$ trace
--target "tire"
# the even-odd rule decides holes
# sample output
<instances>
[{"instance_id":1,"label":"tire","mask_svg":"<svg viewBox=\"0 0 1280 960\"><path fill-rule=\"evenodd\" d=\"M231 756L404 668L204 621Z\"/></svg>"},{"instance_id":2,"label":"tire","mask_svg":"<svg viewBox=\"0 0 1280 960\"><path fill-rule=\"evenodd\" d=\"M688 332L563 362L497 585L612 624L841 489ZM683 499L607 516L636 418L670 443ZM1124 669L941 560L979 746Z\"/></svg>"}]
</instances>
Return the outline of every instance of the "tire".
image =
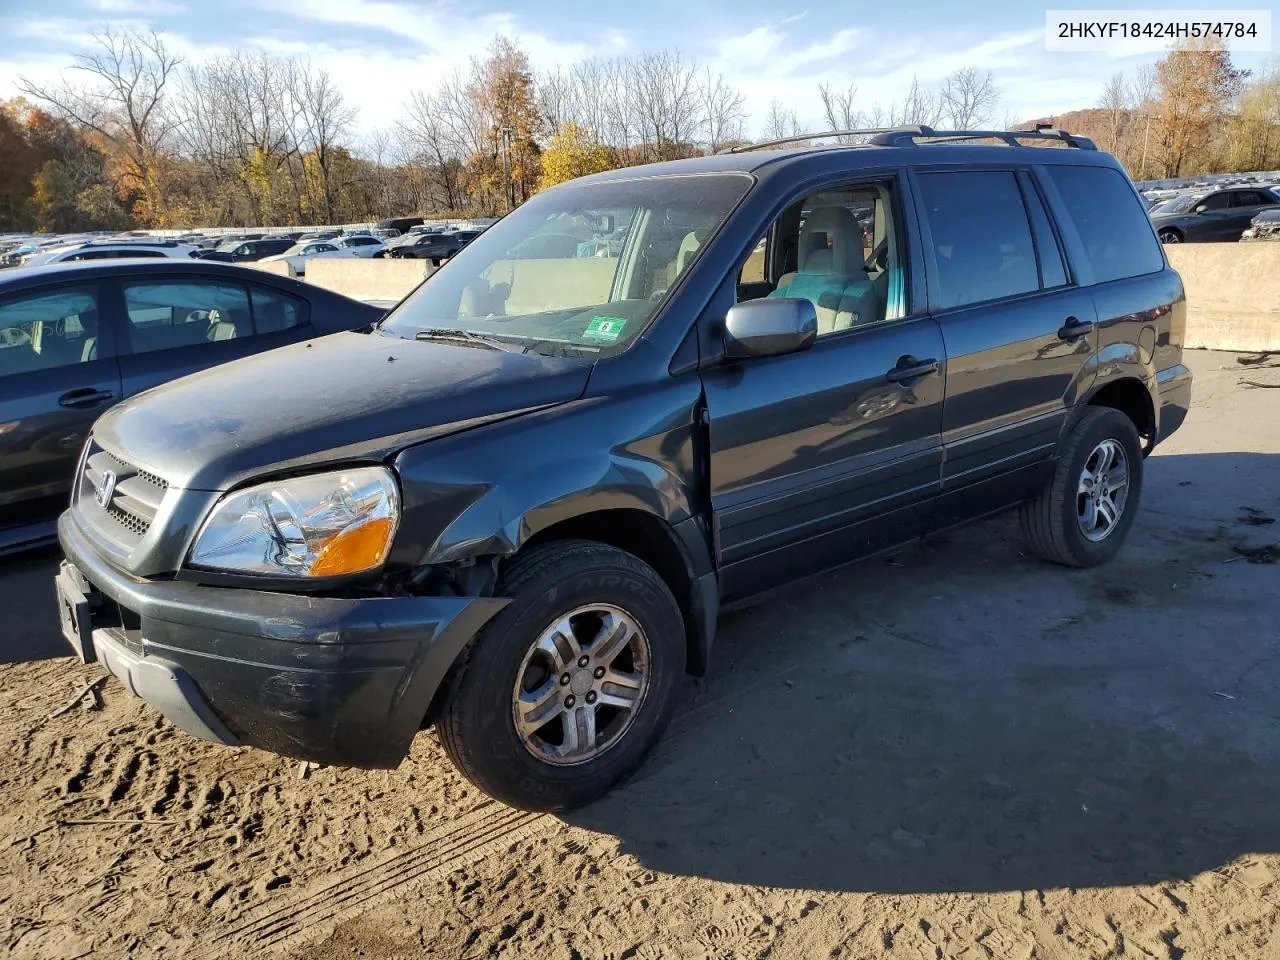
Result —
<instances>
[{"instance_id":1,"label":"tire","mask_svg":"<svg viewBox=\"0 0 1280 960\"><path fill-rule=\"evenodd\" d=\"M1163 244L1173 244L1182 243L1184 239L1180 231L1172 228L1165 228L1158 231L1158 239Z\"/></svg>"},{"instance_id":2,"label":"tire","mask_svg":"<svg viewBox=\"0 0 1280 960\"><path fill-rule=\"evenodd\" d=\"M668 723L686 663L685 625L676 601L660 575L634 555L591 541L562 541L538 547L515 559L498 584L498 594L513 600L477 637L464 655L438 723L440 742L459 771L485 793L511 806L538 811L563 810L597 799L638 766ZM606 673L591 692L582 687L604 671L594 660L586 669L567 657L565 673L536 643L572 612L586 610L575 618L573 632L584 656L600 648L589 645L592 626L607 623L592 610L598 606L619 613L638 628L625 650L632 673ZM524 698L549 690L545 704L558 712L575 692L580 700L575 714L556 712L537 735L517 730L515 699L518 681ZM567 716L577 717L589 701L599 727L600 752L574 759ZM621 690L608 682L610 676L636 677L648 674L634 708L623 711L605 704L606 693ZM525 685L530 674L545 674L530 692ZM612 740L605 745L605 733L613 729ZM562 744L547 743L562 733ZM556 750L567 751L565 756L551 757ZM634 651L644 650L645 664ZM560 654L560 641L550 644Z\"/></svg>"},{"instance_id":3,"label":"tire","mask_svg":"<svg viewBox=\"0 0 1280 960\"><path fill-rule=\"evenodd\" d=\"M1059 564L1081 568L1097 566L1112 559L1122 546L1132 526L1140 504L1144 464L1140 438L1132 421L1123 412L1107 407L1086 407L1065 440L1051 480L1037 496L1021 505L1019 515L1021 530L1032 550L1043 559ZM1086 469L1102 464L1105 454L1099 453L1108 442L1117 446L1125 461L1127 483L1118 517L1103 530L1100 519L1092 537L1085 532L1089 517L1084 501L1093 495L1084 491ZM1115 483L1113 466L1106 468L1108 485ZM1098 517L1105 517L1105 510L1094 508ZM1098 493L1098 485L1091 483L1091 488ZM1117 453L1111 462L1120 463Z\"/></svg>"}]
</instances>

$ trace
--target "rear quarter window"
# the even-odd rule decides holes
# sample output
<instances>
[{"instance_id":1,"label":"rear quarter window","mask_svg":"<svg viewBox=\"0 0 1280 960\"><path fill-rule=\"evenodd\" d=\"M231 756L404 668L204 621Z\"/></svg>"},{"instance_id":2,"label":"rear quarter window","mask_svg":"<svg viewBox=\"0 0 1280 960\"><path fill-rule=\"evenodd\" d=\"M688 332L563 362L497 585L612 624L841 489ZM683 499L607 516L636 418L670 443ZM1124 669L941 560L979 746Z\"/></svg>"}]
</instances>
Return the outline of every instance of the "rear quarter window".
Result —
<instances>
[{"instance_id":1,"label":"rear quarter window","mask_svg":"<svg viewBox=\"0 0 1280 960\"><path fill-rule=\"evenodd\" d=\"M1164 259L1145 210L1127 179L1119 171L1106 167L1074 166L1048 166L1047 172L1057 189L1080 238L1097 283L1154 273L1164 268Z\"/></svg>"}]
</instances>

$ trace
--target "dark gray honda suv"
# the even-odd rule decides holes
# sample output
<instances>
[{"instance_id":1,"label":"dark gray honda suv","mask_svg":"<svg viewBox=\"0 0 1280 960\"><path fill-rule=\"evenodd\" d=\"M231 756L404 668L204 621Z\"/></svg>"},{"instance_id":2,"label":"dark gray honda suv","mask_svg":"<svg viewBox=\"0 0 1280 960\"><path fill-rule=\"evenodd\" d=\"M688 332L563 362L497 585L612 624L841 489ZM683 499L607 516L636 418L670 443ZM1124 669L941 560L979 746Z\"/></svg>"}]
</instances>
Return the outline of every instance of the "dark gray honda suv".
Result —
<instances>
[{"instance_id":1,"label":"dark gray honda suv","mask_svg":"<svg viewBox=\"0 0 1280 960\"><path fill-rule=\"evenodd\" d=\"M189 733L340 766L394 767L428 724L464 774L495 797L531 809L557 809L594 799L634 768L662 733L684 674L706 671L721 606L1005 508L1017 509L1032 549L1055 563L1091 567L1119 551L1140 505L1145 455L1184 421L1192 380L1181 358L1186 302L1133 186L1115 160L1067 133L945 133L919 128L869 133L865 144L753 150L598 174L540 193L471 243L375 327L253 356L126 401L99 420L81 458L72 504L58 524L66 559L57 580L65 636L86 661L95 659ZM1055 139L1068 149L1027 149L1021 139Z\"/></svg>"}]
</instances>

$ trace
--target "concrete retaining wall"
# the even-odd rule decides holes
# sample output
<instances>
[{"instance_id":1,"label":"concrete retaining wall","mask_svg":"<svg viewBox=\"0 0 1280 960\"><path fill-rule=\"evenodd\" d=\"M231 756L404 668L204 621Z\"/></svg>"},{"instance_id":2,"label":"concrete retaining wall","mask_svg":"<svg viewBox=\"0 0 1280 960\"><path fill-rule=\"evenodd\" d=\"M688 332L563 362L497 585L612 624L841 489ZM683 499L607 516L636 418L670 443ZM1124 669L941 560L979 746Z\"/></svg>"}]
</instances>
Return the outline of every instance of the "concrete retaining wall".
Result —
<instances>
[{"instance_id":1,"label":"concrete retaining wall","mask_svg":"<svg viewBox=\"0 0 1280 960\"><path fill-rule=\"evenodd\" d=\"M247 265L260 270L285 277L294 278L297 276L291 264L287 261L274 261L270 262L250 261Z\"/></svg>"},{"instance_id":2,"label":"concrete retaining wall","mask_svg":"<svg viewBox=\"0 0 1280 960\"><path fill-rule=\"evenodd\" d=\"M304 280L352 298L366 300L400 300L415 288L424 278L435 271L428 261L415 259L379 259L315 258L308 261Z\"/></svg>"},{"instance_id":3,"label":"concrete retaining wall","mask_svg":"<svg viewBox=\"0 0 1280 960\"><path fill-rule=\"evenodd\" d=\"M1170 263L1182 275L1187 295L1186 347L1244 352L1280 350L1280 241L1255 241L1251 242L1183 244L1165 247Z\"/></svg>"},{"instance_id":4,"label":"concrete retaining wall","mask_svg":"<svg viewBox=\"0 0 1280 960\"><path fill-rule=\"evenodd\" d=\"M1249 242L1241 243L1184 244L1165 247L1171 263L1184 279L1188 301L1186 347L1246 352L1280 349L1280 242ZM308 265L304 280L356 299L395 301L405 296L434 270L427 261L408 259L334 259L313 259ZM256 267L291 276L287 263L255 264Z\"/></svg>"}]
</instances>

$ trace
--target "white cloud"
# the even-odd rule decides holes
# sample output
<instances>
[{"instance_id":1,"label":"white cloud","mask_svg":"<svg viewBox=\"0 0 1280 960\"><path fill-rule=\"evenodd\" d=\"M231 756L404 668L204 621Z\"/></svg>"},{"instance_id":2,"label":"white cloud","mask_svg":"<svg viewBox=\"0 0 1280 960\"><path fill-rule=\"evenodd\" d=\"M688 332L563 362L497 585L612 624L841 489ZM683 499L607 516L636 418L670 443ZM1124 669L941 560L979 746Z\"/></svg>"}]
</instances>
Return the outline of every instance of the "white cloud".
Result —
<instances>
[{"instance_id":1,"label":"white cloud","mask_svg":"<svg viewBox=\"0 0 1280 960\"><path fill-rule=\"evenodd\" d=\"M83 0L86 6L105 14L130 14L146 16L158 16L164 14L182 12L183 6L173 0Z\"/></svg>"},{"instance_id":2,"label":"white cloud","mask_svg":"<svg viewBox=\"0 0 1280 960\"><path fill-rule=\"evenodd\" d=\"M673 33L667 42L721 72L744 93L752 133L757 132L774 97L795 110L802 127L821 129L820 83L858 87L857 102L865 109L901 98L913 76L932 88L957 67L971 65L993 72L1003 95L995 119L1011 115L1027 119L1092 105L1106 76L1122 64L1103 56L1046 53L1041 26L979 35L977 26L942 35L926 26L908 31L818 23L802 11L774 21L739 24L732 34L711 35L701 44ZM286 18L296 29L269 34L278 17L263 18L264 29L246 37L254 21L246 18L239 35L228 32L198 40L171 28L164 35L171 50L193 63L237 46L308 58L334 75L346 97L359 108L357 123L361 133L391 126L401 117L410 90L429 89L482 54L498 33L517 38L537 70L591 56L614 56L639 50L625 31L605 29L590 38L549 18L511 12L470 15L456 3L423 4L406 0L258 0L252 7ZM71 51L86 48L94 19L13 17L0 19L0 36L31 39L28 53L18 41L0 45L0 97L14 94L19 73L41 82L56 81L71 63ZM84 0L116 24L146 28L143 13L171 8L175 0ZM370 40L370 31L381 31L396 39L381 46ZM645 50L664 43L646 31ZM39 52L55 45L63 54ZM298 39L320 35L320 41Z\"/></svg>"}]
</instances>

